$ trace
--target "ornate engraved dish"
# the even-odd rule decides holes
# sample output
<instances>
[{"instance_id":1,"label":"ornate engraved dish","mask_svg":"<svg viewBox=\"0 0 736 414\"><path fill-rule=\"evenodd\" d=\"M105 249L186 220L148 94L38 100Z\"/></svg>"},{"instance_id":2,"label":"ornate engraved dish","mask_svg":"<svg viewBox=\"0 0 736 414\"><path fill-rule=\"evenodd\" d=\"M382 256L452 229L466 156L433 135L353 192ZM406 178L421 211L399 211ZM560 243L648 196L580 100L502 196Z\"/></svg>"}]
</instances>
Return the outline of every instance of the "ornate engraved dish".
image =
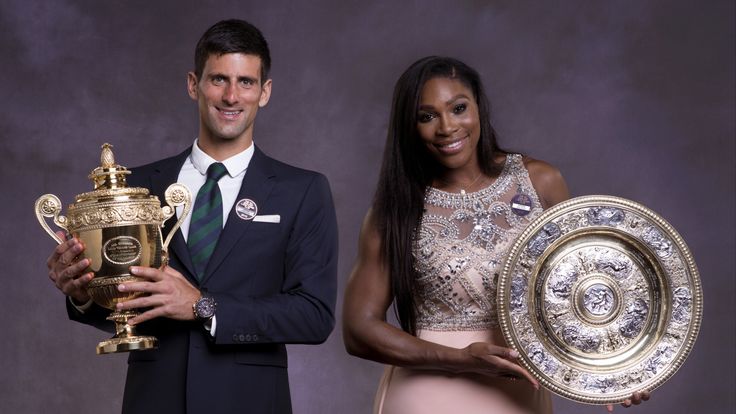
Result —
<instances>
[{"instance_id":1,"label":"ornate engraved dish","mask_svg":"<svg viewBox=\"0 0 736 414\"><path fill-rule=\"evenodd\" d=\"M530 224L515 242L507 257L498 284L497 302L500 323L506 342L520 353L520 363L547 388L560 395L576 401L595 404L620 403L636 391L653 390L672 376L686 359L695 341L701 324L703 301L698 271L686 244L672 226L650 209L629 200L607 196L587 196L575 198L551 208Z\"/></svg>"}]
</instances>

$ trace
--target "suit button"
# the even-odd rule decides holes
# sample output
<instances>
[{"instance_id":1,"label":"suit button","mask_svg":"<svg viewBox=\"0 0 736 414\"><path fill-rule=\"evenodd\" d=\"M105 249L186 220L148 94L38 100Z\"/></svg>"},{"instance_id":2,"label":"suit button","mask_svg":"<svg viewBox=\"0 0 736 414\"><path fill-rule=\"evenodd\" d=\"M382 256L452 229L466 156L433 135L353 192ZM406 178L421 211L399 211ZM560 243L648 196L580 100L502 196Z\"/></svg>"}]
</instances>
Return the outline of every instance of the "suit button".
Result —
<instances>
[{"instance_id":1,"label":"suit button","mask_svg":"<svg viewBox=\"0 0 736 414\"><path fill-rule=\"evenodd\" d=\"M258 339L259 339L257 334L253 334L252 336L252 340L254 341L258 341Z\"/></svg>"},{"instance_id":2,"label":"suit button","mask_svg":"<svg viewBox=\"0 0 736 414\"><path fill-rule=\"evenodd\" d=\"M250 334L247 334L245 337L246 341L249 342L250 342L252 338Z\"/></svg>"},{"instance_id":3,"label":"suit button","mask_svg":"<svg viewBox=\"0 0 736 414\"><path fill-rule=\"evenodd\" d=\"M236 334L235 333L232 337L232 338L234 342L238 342L238 335Z\"/></svg>"},{"instance_id":4,"label":"suit button","mask_svg":"<svg viewBox=\"0 0 736 414\"><path fill-rule=\"evenodd\" d=\"M245 335L241 334L238 337L239 341L241 342L245 342Z\"/></svg>"}]
</instances>

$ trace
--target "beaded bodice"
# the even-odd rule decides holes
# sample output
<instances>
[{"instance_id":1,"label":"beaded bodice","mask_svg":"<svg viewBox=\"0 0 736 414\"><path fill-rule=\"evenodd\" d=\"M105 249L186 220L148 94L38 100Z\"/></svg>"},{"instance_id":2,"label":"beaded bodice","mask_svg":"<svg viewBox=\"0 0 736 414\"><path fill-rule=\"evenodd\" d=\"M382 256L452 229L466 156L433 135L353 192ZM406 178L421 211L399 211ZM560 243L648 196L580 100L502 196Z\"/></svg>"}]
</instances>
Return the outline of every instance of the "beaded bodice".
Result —
<instances>
[{"instance_id":1,"label":"beaded bodice","mask_svg":"<svg viewBox=\"0 0 736 414\"><path fill-rule=\"evenodd\" d=\"M504 257L520 232L541 213L542 207L519 154L508 154L501 174L491 185L477 192L462 194L445 192L431 187L427 189L425 196L425 209L419 230L415 236L413 249L414 263L418 276L415 286L415 294L417 309L417 329L438 331L483 330L497 326L496 307L496 283L502 269Z\"/></svg>"}]
</instances>

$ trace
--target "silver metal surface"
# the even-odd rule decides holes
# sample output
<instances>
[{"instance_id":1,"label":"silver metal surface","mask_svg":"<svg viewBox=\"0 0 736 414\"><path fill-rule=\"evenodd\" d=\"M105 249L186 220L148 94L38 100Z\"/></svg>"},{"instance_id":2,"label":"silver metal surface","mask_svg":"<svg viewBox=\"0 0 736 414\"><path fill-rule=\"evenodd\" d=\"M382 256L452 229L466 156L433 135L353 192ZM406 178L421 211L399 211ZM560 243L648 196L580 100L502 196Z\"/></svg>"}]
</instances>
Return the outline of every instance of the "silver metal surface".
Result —
<instances>
[{"instance_id":1,"label":"silver metal surface","mask_svg":"<svg viewBox=\"0 0 736 414\"><path fill-rule=\"evenodd\" d=\"M608 196L586 196L569 200L545 212L520 235L507 256L502 274L499 279L497 300L500 325L507 343L521 354L520 361L545 387L562 396L585 403L601 404L622 402L636 391L653 390L673 375L686 359L696 339L701 322L703 301L699 275L691 254L679 234L661 217L649 209L632 201Z\"/></svg>"}]
</instances>

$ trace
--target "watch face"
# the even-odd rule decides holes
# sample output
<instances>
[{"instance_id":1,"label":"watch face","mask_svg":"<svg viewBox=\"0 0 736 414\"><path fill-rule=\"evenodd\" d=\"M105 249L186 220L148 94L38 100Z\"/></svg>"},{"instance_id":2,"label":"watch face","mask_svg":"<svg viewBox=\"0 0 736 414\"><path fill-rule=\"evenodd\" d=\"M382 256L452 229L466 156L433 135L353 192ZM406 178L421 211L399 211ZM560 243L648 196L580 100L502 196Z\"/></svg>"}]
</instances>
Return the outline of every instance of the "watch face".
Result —
<instances>
[{"instance_id":1,"label":"watch face","mask_svg":"<svg viewBox=\"0 0 736 414\"><path fill-rule=\"evenodd\" d=\"M212 297L201 297L197 302L195 306L196 314L198 318L202 319L206 319L210 318L214 315L216 307L216 303Z\"/></svg>"}]
</instances>

